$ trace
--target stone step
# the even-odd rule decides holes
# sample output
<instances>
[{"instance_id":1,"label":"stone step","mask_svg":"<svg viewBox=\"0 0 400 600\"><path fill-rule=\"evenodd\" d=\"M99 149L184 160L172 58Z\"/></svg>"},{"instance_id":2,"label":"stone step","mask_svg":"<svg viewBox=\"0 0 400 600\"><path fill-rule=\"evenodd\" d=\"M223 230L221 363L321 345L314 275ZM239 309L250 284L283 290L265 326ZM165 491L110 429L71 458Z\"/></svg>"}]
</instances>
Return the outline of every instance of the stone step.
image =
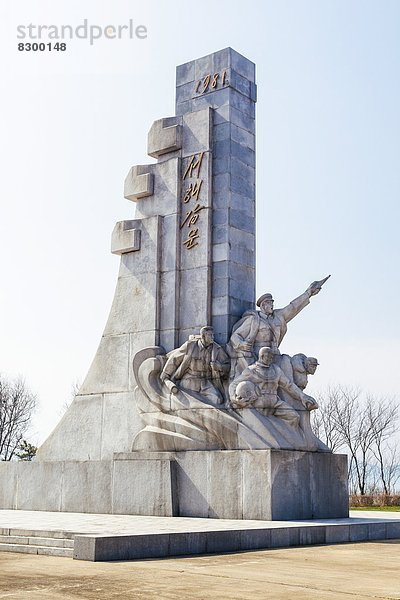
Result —
<instances>
[{"instance_id":1,"label":"stone step","mask_svg":"<svg viewBox=\"0 0 400 600\"><path fill-rule=\"evenodd\" d=\"M54 556L67 557L73 558L74 538L74 534L72 532L44 530L16 529L10 528L0 530L0 552L12 552Z\"/></svg>"},{"instance_id":2,"label":"stone step","mask_svg":"<svg viewBox=\"0 0 400 600\"><path fill-rule=\"evenodd\" d=\"M74 539L65 539L42 537L33 536L33 537L22 536L8 535L0 535L0 543L26 545L44 546L49 547L70 548L74 548Z\"/></svg>"},{"instance_id":3,"label":"stone step","mask_svg":"<svg viewBox=\"0 0 400 600\"><path fill-rule=\"evenodd\" d=\"M43 555L63 557L73 558L73 549L68 547L54 547L38 545L28 544L24 545L20 543L6 543L0 542L0 552L8 552L25 553L39 555Z\"/></svg>"},{"instance_id":4,"label":"stone step","mask_svg":"<svg viewBox=\"0 0 400 600\"><path fill-rule=\"evenodd\" d=\"M73 540L75 533L70 531L56 530L35 530L31 529L11 528L0 528L0 536L15 536L49 538L64 539L68 539Z\"/></svg>"}]
</instances>

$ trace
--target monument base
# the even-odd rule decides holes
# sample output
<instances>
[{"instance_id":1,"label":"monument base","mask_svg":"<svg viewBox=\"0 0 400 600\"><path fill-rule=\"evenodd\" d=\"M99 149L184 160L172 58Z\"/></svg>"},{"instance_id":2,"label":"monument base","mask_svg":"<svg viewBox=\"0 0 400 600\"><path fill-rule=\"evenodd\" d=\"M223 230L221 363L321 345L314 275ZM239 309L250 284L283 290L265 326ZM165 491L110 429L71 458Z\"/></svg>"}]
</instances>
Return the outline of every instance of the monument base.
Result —
<instances>
[{"instance_id":1,"label":"monument base","mask_svg":"<svg viewBox=\"0 0 400 600\"><path fill-rule=\"evenodd\" d=\"M348 516L347 459L345 455L311 452L276 450L234 450L230 451L194 451L170 453L143 452L119 453L114 455L114 460L104 461L0 462L0 508L8 509L160 516L177 516L231 519L262 520L294 520L344 518Z\"/></svg>"}]
</instances>

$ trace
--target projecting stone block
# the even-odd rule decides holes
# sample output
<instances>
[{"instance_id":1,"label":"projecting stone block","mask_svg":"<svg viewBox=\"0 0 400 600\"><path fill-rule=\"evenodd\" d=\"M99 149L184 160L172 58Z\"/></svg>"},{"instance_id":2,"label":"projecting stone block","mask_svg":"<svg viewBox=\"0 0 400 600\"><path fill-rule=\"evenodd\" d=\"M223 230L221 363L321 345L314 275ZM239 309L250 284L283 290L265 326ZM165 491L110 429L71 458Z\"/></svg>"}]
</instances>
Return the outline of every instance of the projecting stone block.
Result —
<instances>
[{"instance_id":1,"label":"projecting stone block","mask_svg":"<svg viewBox=\"0 0 400 600\"><path fill-rule=\"evenodd\" d=\"M121 222L117 222L112 233L111 249L111 253L120 255L129 252L138 251L140 248L141 230L132 226L136 221L123 221Z\"/></svg>"},{"instance_id":2,"label":"projecting stone block","mask_svg":"<svg viewBox=\"0 0 400 600\"><path fill-rule=\"evenodd\" d=\"M136 202L141 199L153 195L153 174L149 172L149 167L145 165L143 166L138 165L131 168L125 180L124 187L124 197L129 200Z\"/></svg>"},{"instance_id":3,"label":"projecting stone block","mask_svg":"<svg viewBox=\"0 0 400 600\"><path fill-rule=\"evenodd\" d=\"M181 117L172 117L158 120L153 123L148 135L148 155L157 158L163 155L180 149L182 144L181 140L182 132Z\"/></svg>"},{"instance_id":4,"label":"projecting stone block","mask_svg":"<svg viewBox=\"0 0 400 600\"><path fill-rule=\"evenodd\" d=\"M140 218L169 215L180 211L180 158L173 156L167 160L150 165L146 168L154 175L154 185L153 194L151 197L140 200L136 203L136 218Z\"/></svg>"},{"instance_id":5,"label":"projecting stone block","mask_svg":"<svg viewBox=\"0 0 400 600\"><path fill-rule=\"evenodd\" d=\"M161 217L156 216L132 221L141 231L140 240L140 252L129 252L121 255L119 277L125 277L136 276L140 273L158 272L160 230ZM152 199L146 201L151 203Z\"/></svg>"}]
</instances>

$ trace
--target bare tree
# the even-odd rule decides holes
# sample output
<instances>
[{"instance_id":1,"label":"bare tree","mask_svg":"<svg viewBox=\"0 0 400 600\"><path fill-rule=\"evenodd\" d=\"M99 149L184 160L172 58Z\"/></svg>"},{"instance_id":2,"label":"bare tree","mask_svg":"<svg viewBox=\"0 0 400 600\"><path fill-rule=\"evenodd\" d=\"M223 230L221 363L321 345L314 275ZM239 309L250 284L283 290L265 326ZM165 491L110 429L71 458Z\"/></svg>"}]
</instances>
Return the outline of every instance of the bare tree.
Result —
<instances>
[{"instance_id":1,"label":"bare tree","mask_svg":"<svg viewBox=\"0 0 400 600\"><path fill-rule=\"evenodd\" d=\"M21 377L14 380L9 380L0 375L0 460L8 461L12 459L24 437L24 435L29 427L34 410L36 406L36 398L27 387L24 380Z\"/></svg>"},{"instance_id":2,"label":"bare tree","mask_svg":"<svg viewBox=\"0 0 400 600\"><path fill-rule=\"evenodd\" d=\"M349 480L351 492L364 495L369 491L376 491L378 486L376 473L379 466L380 479L384 491L389 489L388 481L389 475L392 488L396 477L396 464L394 456L389 463L387 459L386 443L394 433L399 411L393 400L381 399L370 396L364 397L360 390L339 385L330 389L324 394L320 394L318 401L320 408L320 415L314 416L313 427L314 431L333 451L342 449L349 454Z\"/></svg>"},{"instance_id":3,"label":"bare tree","mask_svg":"<svg viewBox=\"0 0 400 600\"><path fill-rule=\"evenodd\" d=\"M397 444L383 441L379 438L378 438L373 451L378 464L383 493L386 495L390 495L396 492L397 485L400 480L400 452Z\"/></svg>"},{"instance_id":4,"label":"bare tree","mask_svg":"<svg viewBox=\"0 0 400 600\"><path fill-rule=\"evenodd\" d=\"M352 388L336 387L332 398L333 406L333 425L342 445L346 447L349 453L350 462L349 467L350 476L350 481L355 480L361 495L365 494L368 459L368 453L372 440L369 434L365 416L360 401L360 390Z\"/></svg>"},{"instance_id":5,"label":"bare tree","mask_svg":"<svg viewBox=\"0 0 400 600\"><path fill-rule=\"evenodd\" d=\"M319 438L334 452L340 450L344 444L342 436L336 425L336 413L340 408L341 391L338 387L334 388L330 387L326 393L319 393L316 398L320 409L312 412L312 428L315 435Z\"/></svg>"}]
</instances>

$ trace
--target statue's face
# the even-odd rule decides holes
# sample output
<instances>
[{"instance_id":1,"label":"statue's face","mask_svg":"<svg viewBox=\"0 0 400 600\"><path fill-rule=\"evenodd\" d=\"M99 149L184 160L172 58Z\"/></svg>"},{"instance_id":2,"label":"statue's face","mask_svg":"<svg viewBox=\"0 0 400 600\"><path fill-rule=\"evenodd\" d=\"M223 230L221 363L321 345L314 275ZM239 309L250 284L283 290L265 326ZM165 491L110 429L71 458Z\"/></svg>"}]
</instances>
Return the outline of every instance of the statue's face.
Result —
<instances>
[{"instance_id":1,"label":"statue's face","mask_svg":"<svg viewBox=\"0 0 400 600\"><path fill-rule=\"evenodd\" d=\"M245 391L241 393L237 393L236 396L237 401L244 404L248 402L251 398L251 394L249 391Z\"/></svg>"},{"instance_id":2,"label":"statue's face","mask_svg":"<svg viewBox=\"0 0 400 600\"><path fill-rule=\"evenodd\" d=\"M306 370L308 374L314 374L316 371L318 364L314 362L311 362L307 360L306 363Z\"/></svg>"},{"instance_id":3,"label":"statue's face","mask_svg":"<svg viewBox=\"0 0 400 600\"><path fill-rule=\"evenodd\" d=\"M268 315L272 314L273 310L274 300L272 299L265 299L261 302L260 306L261 312L262 312L267 315Z\"/></svg>"},{"instance_id":4,"label":"statue's face","mask_svg":"<svg viewBox=\"0 0 400 600\"><path fill-rule=\"evenodd\" d=\"M274 358L274 354L268 349L264 348L260 350L259 356L259 360L266 366L270 366Z\"/></svg>"},{"instance_id":5,"label":"statue's face","mask_svg":"<svg viewBox=\"0 0 400 600\"><path fill-rule=\"evenodd\" d=\"M214 339L214 336L213 331L209 330L207 330L203 332L202 331L201 338L204 345L205 346L207 346L213 343Z\"/></svg>"}]
</instances>

